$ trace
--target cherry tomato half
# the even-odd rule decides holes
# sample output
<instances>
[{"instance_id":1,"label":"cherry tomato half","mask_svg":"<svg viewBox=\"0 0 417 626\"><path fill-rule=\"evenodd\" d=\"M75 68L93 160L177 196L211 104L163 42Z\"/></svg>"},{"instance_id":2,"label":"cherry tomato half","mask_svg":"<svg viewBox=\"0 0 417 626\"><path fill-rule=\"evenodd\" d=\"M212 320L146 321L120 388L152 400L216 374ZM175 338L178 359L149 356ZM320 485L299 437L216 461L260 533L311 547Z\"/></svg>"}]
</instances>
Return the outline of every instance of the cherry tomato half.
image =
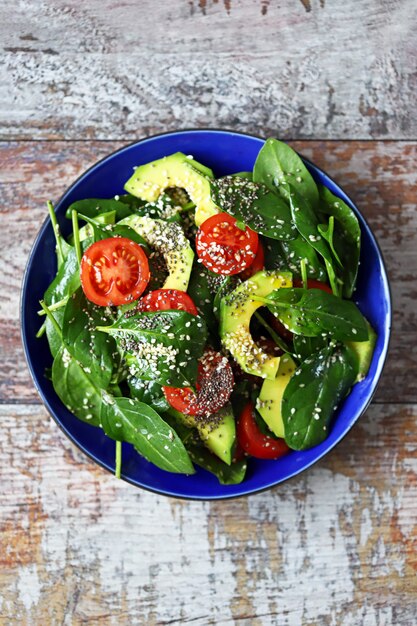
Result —
<instances>
[{"instance_id":1,"label":"cherry tomato half","mask_svg":"<svg viewBox=\"0 0 417 626\"><path fill-rule=\"evenodd\" d=\"M197 309L193 301L189 295L182 291L174 289L159 289L150 292L138 302L138 311L150 311L181 310L194 315L198 315Z\"/></svg>"},{"instance_id":2,"label":"cherry tomato half","mask_svg":"<svg viewBox=\"0 0 417 626\"><path fill-rule=\"evenodd\" d=\"M248 402L242 412L237 425L237 433L238 441L240 445L246 453L254 457L262 459L276 459L284 455L290 450L283 439L274 439L263 434L257 426L255 418L253 404Z\"/></svg>"},{"instance_id":3,"label":"cherry tomato half","mask_svg":"<svg viewBox=\"0 0 417 626\"><path fill-rule=\"evenodd\" d=\"M256 255L251 265L247 268L241 273L241 279L246 280L264 268L265 259L263 246L259 240Z\"/></svg>"},{"instance_id":4,"label":"cherry tomato half","mask_svg":"<svg viewBox=\"0 0 417 626\"><path fill-rule=\"evenodd\" d=\"M236 219L225 213L221 213L213 216L202 223L196 237L196 248L199 258L205 267L217 274L230 275L236 274L247 268L254 261L258 247L258 234L246 226L245 231L236 226Z\"/></svg>"},{"instance_id":5,"label":"cherry tomato half","mask_svg":"<svg viewBox=\"0 0 417 626\"><path fill-rule=\"evenodd\" d=\"M145 252L136 242L124 237L115 237L97 241L87 248L81 260L81 283L83 291L88 299L99 306L120 305L128 303L139 298L145 289L150 279L149 265Z\"/></svg>"},{"instance_id":6,"label":"cherry tomato half","mask_svg":"<svg viewBox=\"0 0 417 626\"><path fill-rule=\"evenodd\" d=\"M187 415L196 415L207 416L216 413L229 399L233 389L234 381L232 369L226 357L215 351L209 348L204 353L199 361L197 382L196 386L197 394L189 388L178 388L165 386L163 389L166 399L173 408Z\"/></svg>"}]
</instances>

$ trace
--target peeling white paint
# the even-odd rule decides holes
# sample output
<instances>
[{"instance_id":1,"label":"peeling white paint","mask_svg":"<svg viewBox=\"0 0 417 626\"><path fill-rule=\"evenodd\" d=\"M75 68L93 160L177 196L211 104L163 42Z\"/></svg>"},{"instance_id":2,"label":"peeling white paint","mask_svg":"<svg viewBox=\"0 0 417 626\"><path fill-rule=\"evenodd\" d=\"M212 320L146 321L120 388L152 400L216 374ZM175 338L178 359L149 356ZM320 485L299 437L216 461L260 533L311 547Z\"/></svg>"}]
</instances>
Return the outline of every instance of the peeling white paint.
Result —
<instances>
[{"instance_id":1,"label":"peeling white paint","mask_svg":"<svg viewBox=\"0 0 417 626\"><path fill-rule=\"evenodd\" d=\"M32 607L36 607L39 601L42 588L39 578L36 564L32 564L27 566L22 566L19 568L18 577L16 581L16 585L20 600L28 613Z\"/></svg>"}]
</instances>

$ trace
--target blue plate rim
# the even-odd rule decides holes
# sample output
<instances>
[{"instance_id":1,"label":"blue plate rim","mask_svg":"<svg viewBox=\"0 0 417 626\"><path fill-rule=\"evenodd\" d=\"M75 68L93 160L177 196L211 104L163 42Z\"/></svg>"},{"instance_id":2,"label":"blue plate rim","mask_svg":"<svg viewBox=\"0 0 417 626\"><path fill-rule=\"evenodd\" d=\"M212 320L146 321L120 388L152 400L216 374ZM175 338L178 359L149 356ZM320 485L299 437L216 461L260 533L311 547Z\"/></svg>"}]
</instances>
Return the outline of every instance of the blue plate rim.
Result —
<instances>
[{"instance_id":1,"label":"blue plate rim","mask_svg":"<svg viewBox=\"0 0 417 626\"><path fill-rule=\"evenodd\" d=\"M378 252L381 266L384 289L387 295L387 302L386 329L383 346L379 359L378 366L367 403L351 422L345 431L326 449L300 470L295 470L283 479L275 480L260 488L244 490L238 494L223 494L206 496L190 495L184 495L173 490L153 488L138 481L132 479L122 473L121 479L128 483L152 493L189 501L211 501L236 499L264 492L301 474L314 465L335 448L342 441L359 419L369 407L378 387L387 359L391 337L392 321L392 294L386 266L382 251L374 234L366 219L344 189L328 175L326 171L316 165L309 159L298 153L304 162L322 174L324 178L337 188L353 207L362 220L367 233ZM38 245L39 240L49 224L50 218L46 217L39 230L33 242L23 274L20 293L19 314L21 341L23 345L25 358L35 388L42 402L57 425L70 441L90 459L110 473L114 474L114 468L97 457L86 449L61 422L50 405L46 396L38 384L29 353L25 331L25 323L24 301L28 283L28 272ZM70 185L59 199L56 206L65 201L67 195L92 171L102 163L118 154L128 150L134 146L168 135L178 135L202 133L208 133L247 137L265 142L265 138L255 134L219 128L189 128L180 130L157 133L129 143L103 157L88 168Z\"/></svg>"}]
</instances>

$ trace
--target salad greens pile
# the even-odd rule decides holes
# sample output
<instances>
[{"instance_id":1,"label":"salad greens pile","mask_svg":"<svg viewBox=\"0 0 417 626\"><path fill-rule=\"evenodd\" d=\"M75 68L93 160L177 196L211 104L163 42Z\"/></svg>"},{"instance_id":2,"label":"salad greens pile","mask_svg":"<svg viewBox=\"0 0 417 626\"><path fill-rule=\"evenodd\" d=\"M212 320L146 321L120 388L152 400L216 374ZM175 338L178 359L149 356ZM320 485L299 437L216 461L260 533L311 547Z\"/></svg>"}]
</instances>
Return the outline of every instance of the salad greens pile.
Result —
<instances>
[{"instance_id":1,"label":"salad greens pile","mask_svg":"<svg viewBox=\"0 0 417 626\"><path fill-rule=\"evenodd\" d=\"M352 299L358 273L361 237L360 226L350 206L315 181L297 153L281 141L268 139L259 153L252 172L242 172L216 179L210 169L180 152L137 168L124 187L128 193L110 198L92 198L74 202L65 212L73 227L70 237L63 237L51 202L48 207L56 241L57 271L40 304L43 322L37 336L46 336L53 361L47 373L60 400L79 419L99 428L116 443L116 475L121 476L121 442L131 443L139 454L162 470L193 475L196 464L217 476L222 484L237 484L244 479L249 457L270 458L317 445L328 436L335 411L354 385L367 375L376 339L375 333ZM117 243L132 247L117 251L125 261L138 246L145 261L133 253L131 282L142 280L142 287L122 300L100 300ZM87 283L87 271L98 280Z\"/></svg>"}]
</instances>

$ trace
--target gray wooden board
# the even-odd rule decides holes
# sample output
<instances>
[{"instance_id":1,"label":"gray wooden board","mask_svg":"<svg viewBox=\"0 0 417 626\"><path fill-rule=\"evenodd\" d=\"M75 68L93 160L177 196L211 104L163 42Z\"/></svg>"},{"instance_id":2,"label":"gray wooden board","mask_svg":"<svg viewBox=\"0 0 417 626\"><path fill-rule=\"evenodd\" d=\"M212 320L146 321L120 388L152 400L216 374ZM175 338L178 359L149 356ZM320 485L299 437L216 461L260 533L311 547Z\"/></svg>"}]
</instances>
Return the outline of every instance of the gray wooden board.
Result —
<instances>
[{"instance_id":1,"label":"gray wooden board","mask_svg":"<svg viewBox=\"0 0 417 626\"><path fill-rule=\"evenodd\" d=\"M416 470L417 407L410 405L372 406L351 433L330 455L302 475L265 493L234 501L211 503L177 501L141 491L112 477L79 452L47 416L43 407L0 405L1 500L0 525L0 624L27 626L41 626L98 624L107 626L206 625L285 626L413 626L417 608L416 500L417 494Z\"/></svg>"},{"instance_id":2,"label":"gray wooden board","mask_svg":"<svg viewBox=\"0 0 417 626\"><path fill-rule=\"evenodd\" d=\"M13 4L4 2L0 10L0 39L3 49L0 72L0 137L24 139L69 138L131 139L151 129L158 131L189 127L214 126L276 134L283 138L417 138L415 97L417 82L416 45L417 5L413 0L379 1L375 0L288 0L284 2L263 0L227 1L184 0L125 2L108 0L33 2L26 0Z\"/></svg>"}]
</instances>

